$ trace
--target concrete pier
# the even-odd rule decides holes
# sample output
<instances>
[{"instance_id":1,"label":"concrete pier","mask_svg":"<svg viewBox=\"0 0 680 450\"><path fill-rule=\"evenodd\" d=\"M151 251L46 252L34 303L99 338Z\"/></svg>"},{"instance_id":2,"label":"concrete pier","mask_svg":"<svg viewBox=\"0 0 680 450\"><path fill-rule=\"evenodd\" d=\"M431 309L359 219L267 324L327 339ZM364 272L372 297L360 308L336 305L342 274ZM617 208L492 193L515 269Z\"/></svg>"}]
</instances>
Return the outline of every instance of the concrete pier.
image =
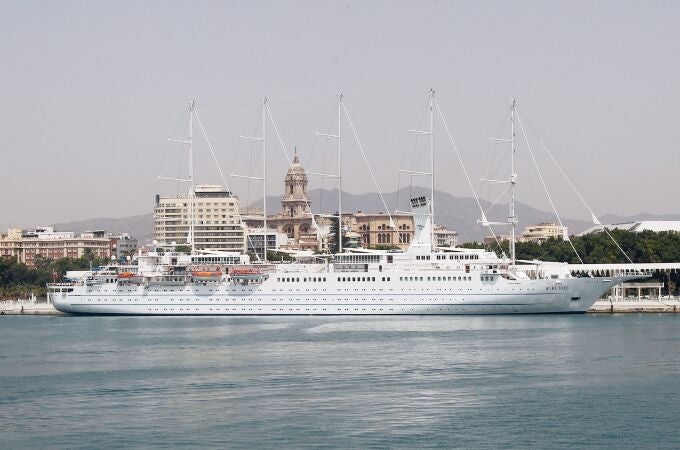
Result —
<instances>
[{"instance_id":1,"label":"concrete pier","mask_svg":"<svg viewBox=\"0 0 680 450\"><path fill-rule=\"evenodd\" d=\"M0 301L0 315L62 315L64 314L56 310L51 303L35 301L36 300L8 300L6 301Z\"/></svg>"},{"instance_id":2,"label":"concrete pier","mask_svg":"<svg viewBox=\"0 0 680 450\"><path fill-rule=\"evenodd\" d=\"M649 299L643 299L636 297L630 297L626 298L599 299L587 313L680 313L680 298L674 297L665 297Z\"/></svg>"}]
</instances>

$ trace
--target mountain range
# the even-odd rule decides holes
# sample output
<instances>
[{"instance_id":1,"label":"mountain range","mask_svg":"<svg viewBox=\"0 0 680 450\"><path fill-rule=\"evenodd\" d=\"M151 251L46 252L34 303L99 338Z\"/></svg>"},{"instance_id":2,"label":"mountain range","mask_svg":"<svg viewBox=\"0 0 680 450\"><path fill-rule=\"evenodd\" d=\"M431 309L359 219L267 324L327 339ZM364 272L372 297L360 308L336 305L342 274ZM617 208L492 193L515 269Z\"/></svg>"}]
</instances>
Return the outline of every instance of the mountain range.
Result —
<instances>
[{"instance_id":1,"label":"mountain range","mask_svg":"<svg viewBox=\"0 0 680 450\"><path fill-rule=\"evenodd\" d=\"M459 233L459 242L480 241L488 234L487 229L479 226L476 221L481 216L475 199L457 197L445 192L435 191L435 222ZM58 230L81 232L88 230L104 230L115 233L126 232L143 242L153 238L153 213L119 218L96 218L52 225ZM378 193L353 194L345 192L342 199L344 212L385 212L385 208ZM522 203L516 203L516 213L520 220L518 229L520 233L526 225L555 221L553 213L537 209ZM337 190L328 190L316 189L310 191L312 210L316 212L333 213L337 212ZM607 214L600 217L600 221L605 224L629 222L640 220L680 220L680 214L672 214L660 215L642 213L631 216ZM427 194L424 190L414 191L404 188L399 191L383 194L387 206L392 210L397 206L407 211L408 199L413 196ZM568 227L570 234L577 234L593 226L592 222L562 217L563 224ZM281 210L281 196L267 196L267 209L270 214ZM263 207L262 198L248 207ZM507 211L507 207L499 204L493 211ZM482 207L486 210L490 204L481 200ZM489 217L489 220L505 218ZM506 233L499 228L498 233Z\"/></svg>"}]
</instances>

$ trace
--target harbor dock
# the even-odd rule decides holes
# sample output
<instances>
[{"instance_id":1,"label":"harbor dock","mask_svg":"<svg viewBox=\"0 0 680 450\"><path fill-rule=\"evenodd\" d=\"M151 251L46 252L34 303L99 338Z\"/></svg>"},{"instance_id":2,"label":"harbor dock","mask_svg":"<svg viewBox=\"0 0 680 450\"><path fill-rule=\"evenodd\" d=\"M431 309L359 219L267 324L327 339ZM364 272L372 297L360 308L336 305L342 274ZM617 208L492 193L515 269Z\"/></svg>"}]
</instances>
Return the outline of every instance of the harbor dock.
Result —
<instances>
[{"instance_id":1,"label":"harbor dock","mask_svg":"<svg viewBox=\"0 0 680 450\"><path fill-rule=\"evenodd\" d=\"M599 299L588 311L588 313L680 313L680 298L676 297L666 297L647 299L642 299L635 297L629 297L625 298L621 298Z\"/></svg>"},{"instance_id":2,"label":"harbor dock","mask_svg":"<svg viewBox=\"0 0 680 450\"><path fill-rule=\"evenodd\" d=\"M64 314L55 309L52 304L45 301L27 300L7 300L3 301L0 301L0 315L60 315Z\"/></svg>"}]
</instances>

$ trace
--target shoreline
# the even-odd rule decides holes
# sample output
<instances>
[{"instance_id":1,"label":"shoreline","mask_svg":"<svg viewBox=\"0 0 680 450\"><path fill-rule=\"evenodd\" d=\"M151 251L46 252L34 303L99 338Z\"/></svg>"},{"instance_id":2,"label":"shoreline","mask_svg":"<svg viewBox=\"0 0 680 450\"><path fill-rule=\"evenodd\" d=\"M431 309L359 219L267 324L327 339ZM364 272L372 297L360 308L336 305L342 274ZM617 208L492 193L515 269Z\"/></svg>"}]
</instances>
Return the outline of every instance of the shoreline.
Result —
<instances>
[{"instance_id":1,"label":"shoreline","mask_svg":"<svg viewBox=\"0 0 680 450\"><path fill-rule=\"evenodd\" d=\"M606 314L629 313L654 313L675 314L680 313L680 298L644 299L631 298L633 299L599 299L585 314ZM14 301L10 300L0 302L0 316L33 316L37 315L50 316L63 316L68 314L57 311L52 305L45 302L36 302L29 300L24 300Z\"/></svg>"}]
</instances>

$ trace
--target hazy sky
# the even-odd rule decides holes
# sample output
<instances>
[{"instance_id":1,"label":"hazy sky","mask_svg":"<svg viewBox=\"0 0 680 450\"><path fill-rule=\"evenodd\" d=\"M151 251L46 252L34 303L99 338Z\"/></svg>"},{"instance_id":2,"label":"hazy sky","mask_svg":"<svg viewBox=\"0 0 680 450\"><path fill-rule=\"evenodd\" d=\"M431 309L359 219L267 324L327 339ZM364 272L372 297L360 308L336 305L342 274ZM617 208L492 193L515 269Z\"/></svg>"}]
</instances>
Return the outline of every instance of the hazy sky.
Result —
<instances>
[{"instance_id":1,"label":"hazy sky","mask_svg":"<svg viewBox=\"0 0 680 450\"><path fill-rule=\"evenodd\" d=\"M503 125L509 99L516 96L534 137L542 137L596 213L678 213L680 70L680 2L569 1L415 2L380 1L98 2L0 1L0 90L3 107L0 111L0 229L104 216L117 217L151 212L154 194L176 192L177 186L155 180L158 175L175 176L184 169L178 157L182 149L166 139L183 137L181 119L189 98L197 99L199 114L225 173L260 170L258 151L238 135L259 133L259 100L266 95L287 150L295 146L309 170L336 171L333 149L314 136L316 131L335 133L335 95L341 92L382 191L392 191L405 182L397 176L399 168L411 168L415 147L407 129L430 126L421 122L429 88L434 89L477 190L491 160L507 171L507 159L491 155L490 137L509 132ZM458 196L471 196L450 145L442 133L437 133L437 187ZM357 193L375 190L349 129L345 126L345 189ZM548 208L525 148L518 146L519 199L540 208ZM587 214L549 163L544 174L563 216L581 218ZM268 134L269 194L281 193L285 166L278 140ZM220 182L206 147L197 134L197 181ZM246 202L261 196L261 186L234 180L230 186ZM535 141L532 147L540 161L547 160Z\"/></svg>"}]
</instances>

